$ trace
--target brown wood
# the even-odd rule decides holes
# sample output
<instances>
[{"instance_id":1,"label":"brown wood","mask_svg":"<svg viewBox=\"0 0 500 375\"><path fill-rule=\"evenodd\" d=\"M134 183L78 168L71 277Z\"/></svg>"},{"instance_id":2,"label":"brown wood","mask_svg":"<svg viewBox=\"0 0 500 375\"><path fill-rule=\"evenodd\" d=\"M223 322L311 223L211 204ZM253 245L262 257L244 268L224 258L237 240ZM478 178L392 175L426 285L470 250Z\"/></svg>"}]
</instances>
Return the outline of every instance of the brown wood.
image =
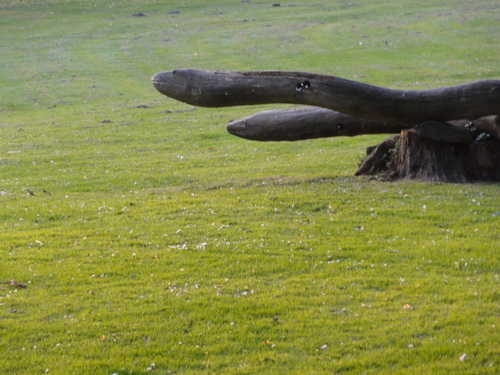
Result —
<instances>
[{"instance_id":1,"label":"brown wood","mask_svg":"<svg viewBox=\"0 0 500 375\"><path fill-rule=\"evenodd\" d=\"M392 178L394 177L394 173L391 168L394 161L395 153L397 149L396 146L400 138L400 135L393 135L378 145L367 148L366 152L366 156L360 164L356 173L354 174L357 176L365 175L372 176L379 176Z\"/></svg>"},{"instance_id":2,"label":"brown wood","mask_svg":"<svg viewBox=\"0 0 500 375\"><path fill-rule=\"evenodd\" d=\"M477 129L476 133L484 133L488 134L495 139L500 141L500 116L494 115L492 116L487 116L477 119L473 121L466 120L462 120L450 121L451 124L463 126L471 125Z\"/></svg>"},{"instance_id":3,"label":"brown wood","mask_svg":"<svg viewBox=\"0 0 500 375\"><path fill-rule=\"evenodd\" d=\"M265 71L232 72L180 69L156 74L152 79L154 87L164 95L193 105L207 107L217 107L274 103L286 103L311 105L330 109L357 117L386 121L405 123L418 123L430 120L441 120L474 119L484 116L500 114L500 80L484 80L457 86L427 90L396 90L374 86L327 75L297 72Z\"/></svg>"},{"instance_id":4,"label":"brown wood","mask_svg":"<svg viewBox=\"0 0 500 375\"><path fill-rule=\"evenodd\" d=\"M462 163L457 163L458 159L462 159L468 147L459 145L434 141L420 136L416 132L408 131L403 131L400 136L399 145L392 168L399 179L415 179L431 181L466 182L467 180L465 170Z\"/></svg>"},{"instance_id":5,"label":"brown wood","mask_svg":"<svg viewBox=\"0 0 500 375\"><path fill-rule=\"evenodd\" d=\"M413 130L403 130L400 135L392 136L377 146L367 150L367 155L358 168L356 175L365 175L386 177L392 179L417 179L427 181L454 182L458 183L478 181L485 181L500 182L500 142L496 140L490 140L483 142L475 142L470 145L436 141L420 136Z\"/></svg>"},{"instance_id":6,"label":"brown wood","mask_svg":"<svg viewBox=\"0 0 500 375\"><path fill-rule=\"evenodd\" d=\"M301 108L263 111L245 118L231 121L227 126L227 131L231 134L246 139L260 141L294 141L327 137L348 136L353 136L365 134L396 134L402 130L412 128L415 124L408 124L365 119L351 116L323 108L315 107L303 107ZM500 140L500 116L487 116L473 121L465 120L457 120L450 123L435 121L427 121L415 126L415 131L423 137L444 142L471 144L482 133L488 134L494 139ZM475 131L467 130L466 125L476 127Z\"/></svg>"},{"instance_id":7,"label":"brown wood","mask_svg":"<svg viewBox=\"0 0 500 375\"><path fill-rule=\"evenodd\" d=\"M437 141L464 144L471 144L475 138L472 133L464 126L455 125L440 121L427 121L420 124L415 127L415 132L421 136L430 139Z\"/></svg>"},{"instance_id":8,"label":"brown wood","mask_svg":"<svg viewBox=\"0 0 500 375\"><path fill-rule=\"evenodd\" d=\"M245 118L232 121L227 126L227 131L232 134L245 139L260 141L294 141L327 137L348 136L354 136L364 134L391 134L398 133L403 129L411 128L415 124L407 124L365 119L351 116L327 109L315 107L305 107L301 108L263 111Z\"/></svg>"}]
</instances>

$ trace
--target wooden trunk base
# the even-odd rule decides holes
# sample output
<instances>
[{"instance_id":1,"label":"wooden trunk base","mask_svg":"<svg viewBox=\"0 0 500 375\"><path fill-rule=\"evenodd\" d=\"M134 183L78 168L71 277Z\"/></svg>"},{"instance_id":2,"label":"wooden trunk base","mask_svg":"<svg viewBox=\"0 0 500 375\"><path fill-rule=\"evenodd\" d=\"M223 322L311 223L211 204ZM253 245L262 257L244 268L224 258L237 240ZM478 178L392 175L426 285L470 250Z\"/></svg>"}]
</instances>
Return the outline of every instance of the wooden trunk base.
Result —
<instances>
[{"instance_id":1,"label":"wooden trunk base","mask_svg":"<svg viewBox=\"0 0 500 375\"><path fill-rule=\"evenodd\" d=\"M500 142L496 140L490 140L477 142L467 145L435 141L419 136L414 130L403 130L400 135L390 137L380 144L367 149L367 155L361 163L356 174L357 176L364 175L376 176L393 179L417 179L425 181L432 181L462 183L480 181L500 182Z\"/></svg>"}]
</instances>

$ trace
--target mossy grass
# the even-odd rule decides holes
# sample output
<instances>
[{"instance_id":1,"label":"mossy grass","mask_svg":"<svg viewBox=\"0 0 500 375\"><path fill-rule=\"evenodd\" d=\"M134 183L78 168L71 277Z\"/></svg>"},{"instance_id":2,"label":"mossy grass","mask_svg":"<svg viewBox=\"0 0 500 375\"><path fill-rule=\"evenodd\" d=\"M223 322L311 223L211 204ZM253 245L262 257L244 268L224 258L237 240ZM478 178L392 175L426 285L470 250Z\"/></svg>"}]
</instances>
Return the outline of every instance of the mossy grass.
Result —
<instances>
[{"instance_id":1,"label":"mossy grass","mask_svg":"<svg viewBox=\"0 0 500 375\"><path fill-rule=\"evenodd\" d=\"M499 257L500 189L498 184L447 184L412 181L387 182L352 177L366 147L381 142L385 135L315 140L293 143L256 143L230 136L223 127L228 121L280 105L213 109L196 108L162 97L150 84L152 74L177 68L241 70L281 69L326 73L393 88L430 88L499 77L497 1L372 2L363 0L354 3L322 1L273 5L265 0L225 1L113 2L44 0L2 2L0 53L0 239L0 372L7 374L288 374L377 373L494 374L499 372Z\"/></svg>"}]
</instances>

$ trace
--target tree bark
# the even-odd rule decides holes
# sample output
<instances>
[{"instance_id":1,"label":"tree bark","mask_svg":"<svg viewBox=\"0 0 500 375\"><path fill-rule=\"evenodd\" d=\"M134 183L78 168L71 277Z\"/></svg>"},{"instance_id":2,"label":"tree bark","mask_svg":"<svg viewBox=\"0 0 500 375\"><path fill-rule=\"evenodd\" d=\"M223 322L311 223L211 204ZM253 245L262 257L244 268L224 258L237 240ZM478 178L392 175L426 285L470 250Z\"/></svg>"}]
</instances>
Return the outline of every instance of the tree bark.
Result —
<instances>
[{"instance_id":1,"label":"tree bark","mask_svg":"<svg viewBox=\"0 0 500 375\"><path fill-rule=\"evenodd\" d=\"M260 141L294 141L319 138L343 136L353 136L365 134L391 134L398 133L402 130L412 127L416 124L407 124L365 119L351 116L327 109L315 107L305 107L301 108L264 111L242 119L231 121L227 126L227 131L232 134L245 139Z\"/></svg>"},{"instance_id":2,"label":"tree bark","mask_svg":"<svg viewBox=\"0 0 500 375\"><path fill-rule=\"evenodd\" d=\"M378 146L367 149L367 155L358 168L356 175L366 175L386 177L392 179L417 179L425 181L455 182L460 183L478 181L489 181L496 182L500 181L500 142L494 139L482 142L475 142L469 145L437 141L420 136L416 130L402 130L401 134L388 138Z\"/></svg>"},{"instance_id":3,"label":"tree bark","mask_svg":"<svg viewBox=\"0 0 500 375\"><path fill-rule=\"evenodd\" d=\"M467 181L465 170L462 163L456 161L464 159L468 147L451 143L438 142L419 136L415 132L409 131L403 131L400 136L399 145L393 165L394 173L401 179L417 179L427 181L437 181L458 182L462 183Z\"/></svg>"},{"instance_id":4,"label":"tree bark","mask_svg":"<svg viewBox=\"0 0 500 375\"><path fill-rule=\"evenodd\" d=\"M398 178L394 176L394 172L391 168L394 161L395 155L397 148L396 146L400 138L400 135L393 135L385 140L379 145L370 147L366 149L366 156L360 164L356 173L354 174L357 176L365 175L372 176L381 176L391 178Z\"/></svg>"},{"instance_id":5,"label":"tree bark","mask_svg":"<svg viewBox=\"0 0 500 375\"><path fill-rule=\"evenodd\" d=\"M353 116L383 121L407 123L418 123L430 120L454 120L466 118L473 119L489 115L496 115L500 113L500 80L485 80L458 86L428 90L394 90L361 83L327 75L297 72L268 71L227 72L181 69L156 74L152 79L154 87L162 94L193 105L207 107L217 107L274 103L285 103L311 105L330 109Z\"/></svg>"}]
</instances>

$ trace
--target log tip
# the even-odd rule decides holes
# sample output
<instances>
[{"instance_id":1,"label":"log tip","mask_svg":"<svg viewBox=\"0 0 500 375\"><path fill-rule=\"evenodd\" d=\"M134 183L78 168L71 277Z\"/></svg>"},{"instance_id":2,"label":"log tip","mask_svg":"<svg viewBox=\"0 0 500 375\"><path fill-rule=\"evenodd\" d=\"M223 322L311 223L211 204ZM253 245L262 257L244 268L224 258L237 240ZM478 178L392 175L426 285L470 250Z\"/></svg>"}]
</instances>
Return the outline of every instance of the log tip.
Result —
<instances>
[{"instance_id":1,"label":"log tip","mask_svg":"<svg viewBox=\"0 0 500 375\"><path fill-rule=\"evenodd\" d=\"M252 116L244 118L230 121L226 126L226 129L229 134L248 140L255 141L277 141L281 140L279 134L275 134L272 130L269 132L262 128L256 127L251 121Z\"/></svg>"},{"instance_id":2,"label":"log tip","mask_svg":"<svg viewBox=\"0 0 500 375\"><path fill-rule=\"evenodd\" d=\"M156 90L165 95L168 95L166 89L167 89L172 76L174 72L175 71L163 72L155 74L151 79L152 83Z\"/></svg>"},{"instance_id":3,"label":"log tip","mask_svg":"<svg viewBox=\"0 0 500 375\"><path fill-rule=\"evenodd\" d=\"M244 119L240 119L238 120L234 120L229 122L226 127L227 132L233 135L243 138L248 139L253 139L248 137L248 135L246 131L245 121Z\"/></svg>"}]
</instances>

